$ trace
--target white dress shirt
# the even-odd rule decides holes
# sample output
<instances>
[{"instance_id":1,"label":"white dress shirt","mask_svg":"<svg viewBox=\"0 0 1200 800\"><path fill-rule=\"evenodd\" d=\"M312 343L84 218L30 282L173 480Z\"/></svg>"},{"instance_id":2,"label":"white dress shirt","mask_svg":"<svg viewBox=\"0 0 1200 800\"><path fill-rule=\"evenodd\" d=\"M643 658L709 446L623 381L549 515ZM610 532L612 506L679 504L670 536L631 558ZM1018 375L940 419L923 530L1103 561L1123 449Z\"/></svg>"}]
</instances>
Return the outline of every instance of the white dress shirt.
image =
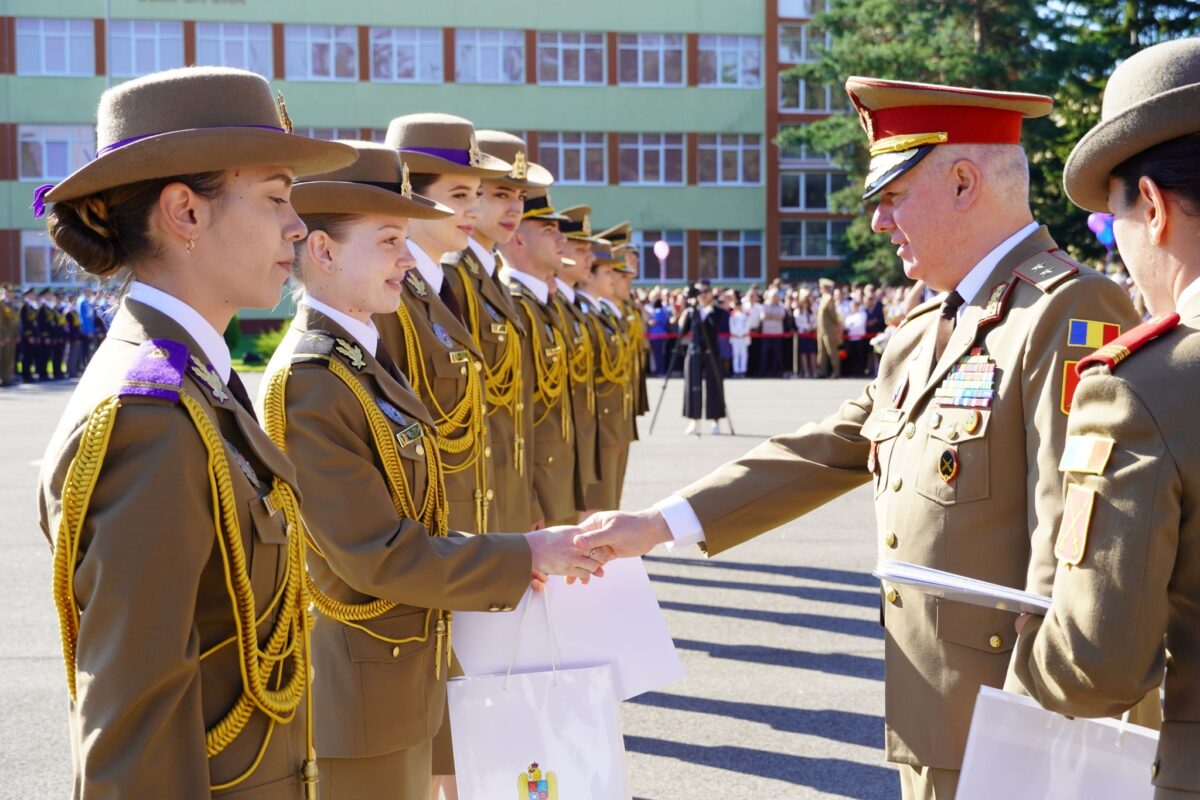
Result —
<instances>
[{"instance_id":1,"label":"white dress shirt","mask_svg":"<svg viewBox=\"0 0 1200 800\"><path fill-rule=\"evenodd\" d=\"M410 238L407 242L410 250L414 257L417 271L435 295L439 295L445 276L441 266L414 241Z\"/></svg>"},{"instance_id":2,"label":"white dress shirt","mask_svg":"<svg viewBox=\"0 0 1200 800\"><path fill-rule=\"evenodd\" d=\"M501 268L500 276L503 281L517 281L532 291L542 304L547 304L549 299L549 284L529 274L507 265Z\"/></svg>"},{"instance_id":3,"label":"white dress shirt","mask_svg":"<svg viewBox=\"0 0 1200 800\"><path fill-rule=\"evenodd\" d=\"M964 301L957 311L959 320L967 307L974 299L982 288L985 281L997 264L1019 244L1035 232L1040 226L1036 221L1028 224L1009 237L980 260L959 283L956 290Z\"/></svg>"},{"instance_id":4,"label":"white dress shirt","mask_svg":"<svg viewBox=\"0 0 1200 800\"><path fill-rule=\"evenodd\" d=\"M607 307L619 318L623 317L623 313L619 306L607 298L600 298L599 302Z\"/></svg>"},{"instance_id":5,"label":"white dress shirt","mask_svg":"<svg viewBox=\"0 0 1200 800\"><path fill-rule=\"evenodd\" d=\"M598 310L599 301L587 292L577 287L575 291L580 296L586 301L587 307L584 313L592 313L593 309Z\"/></svg>"},{"instance_id":6,"label":"white dress shirt","mask_svg":"<svg viewBox=\"0 0 1200 800\"><path fill-rule=\"evenodd\" d=\"M142 282L133 281L125 298L153 308L171 319L182 327L198 345L224 383L228 383L232 368L230 351L223 337L200 313L183 301L163 291Z\"/></svg>"},{"instance_id":7,"label":"white dress shirt","mask_svg":"<svg viewBox=\"0 0 1200 800\"><path fill-rule=\"evenodd\" d=\"M566 299L568 303L575 303L576 290L572 287L560 279L556 277L555 280L558 290Z\"/></svg>"},{"instance_id":8,"label":"white dress shirt","mask_svg":"<svg viewBox=\"0 0 1200 800\"><path fill-rule=\"evenodd\" d=\"M1176 299L1175 306L1176 310L1183 306L1188 299L1200 292L1200 279L1197 279L1188 285L1179 295Z\"/></svg>"},{"instance_id":9,"label":"white dress shirt","mask_svg":"<svg viewBox=\"0 0 1200 800\"><path fill-rule=\"evenodd\" d=\"M306 293L301 298L299 303L321 313L340 325L361 345L372 355L376 355L379 338L378 331L372 322L364 323Z\"/></svg>"},{"instance_id":10,"label":"white dress shirt","mask_svg":"<svg viewBox=\"0 0 1200 800\"><path fill-rule=\"evenodd\" d=\"M489 277L493 276L497 265L497 258L494 252L487 250L472 237L468 237L468 248L475 254Z\"/></svg>"}]
</instances>

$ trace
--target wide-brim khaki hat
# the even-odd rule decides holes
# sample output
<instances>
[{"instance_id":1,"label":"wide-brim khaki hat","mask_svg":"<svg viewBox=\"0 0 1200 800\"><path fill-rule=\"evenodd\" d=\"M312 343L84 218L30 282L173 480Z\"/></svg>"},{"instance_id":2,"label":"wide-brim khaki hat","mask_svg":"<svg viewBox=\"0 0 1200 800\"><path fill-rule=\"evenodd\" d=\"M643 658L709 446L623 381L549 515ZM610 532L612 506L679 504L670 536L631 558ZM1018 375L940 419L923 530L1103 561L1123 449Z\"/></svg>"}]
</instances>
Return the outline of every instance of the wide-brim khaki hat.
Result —
<instances>
[{"instance_id":1,"label":"wide-brim khaki hat","mask_svg":"<svg viewBox=\"0 0 1200 800\"><path fill-rule=\"evenodd\" d=\"M519 137L506 132L493 130L478 130L476 134L478 146L483 153L495 157L512 165L509 173L493 180L519 188L546 188L554 182L554 177L548 169L529 160L527 143Z\"/></svg>"},{"instance_id":2,"label":"wide-brim khaki hat","mask_svg":"<svg viewBox=\"0 0 1200 800\"><path fill-rule=\"evenodd\" d=\"M511 172L512 164L483 152L479 147L473 123L463 118L441 113L419 113L394 118L388 126L384 144L400 152L413 173L464 175L483 178L499 178Z\"/></svg>"},{"instance_id":3,"label":"wide-brim khaki hat","mask_svg":"<svg viewBox=\"0 0 1200 800\"><path fill-rule=\"evenodd\" d=\"M1064 169L1064 187L1069 197L1076 205L1091 211L1108 212L1109 179L1114 169L1128 159L1152 147L1189 134L1200 132L1200 37L1160 43L1137 53L1117 67L1110 77L1103 96L1100 122L1083 137L1071 152Z\"/></svg>"},{"instance_id":4,"label":"wide-brim khaki hat","mask_svg":"<svg viewBox=\"0 0 1200 800\"><path fill-rule=\"evenodd\" d=\"M46 201L55 202L77 199L107 189L146 180L259 165L290 168L298 176L333 170L354 161L355 150L343 144L316 140L292 133L282 105L278 105L266 80L257 74L237 69L213 67L188 67L149 74L107 90L102 94L97 115L97 157L43 194Z\"/></svg>"},{"instance_id":5,"label":"wide-brim khaki hat","mask_svg":"<svg viewBox=\"0 0 1200 800\"><path fill-rule=\"evenodd\" d=\"M384 214L419 219L441 218L453 215L453 210L433 200L412 192L408 169L395 149L369 142L348 140L341 142L354 149L359 156L354 163L337 170L312 176L295 184L290 198L293 206L299 214Z\"/></svg>"}]
</instances>

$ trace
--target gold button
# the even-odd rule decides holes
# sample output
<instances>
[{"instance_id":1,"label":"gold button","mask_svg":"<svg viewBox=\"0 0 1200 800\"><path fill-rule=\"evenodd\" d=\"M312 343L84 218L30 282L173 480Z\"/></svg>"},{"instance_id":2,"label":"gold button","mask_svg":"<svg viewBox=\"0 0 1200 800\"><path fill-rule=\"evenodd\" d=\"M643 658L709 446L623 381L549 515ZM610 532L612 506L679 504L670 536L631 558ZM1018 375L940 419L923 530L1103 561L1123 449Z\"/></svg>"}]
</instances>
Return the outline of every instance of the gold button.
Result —
<instances>
[{"instance_id":1,"label":"gold button","mask_svg":"<svg viewBox=\"0 0 1200 800\"><path fill-rule=\"evenodd\" d=\"M482 367L482 362L478 361L476 361L472 363L474 363L474 367L477 372L481 371Z\"/></svg>"},{"instance_id":2,"label":"gold button","mask_svg":"<svg viewBox=\"0 0 1200 800\"><path fill-rule=\"evenodd\" d=\"M488 609L489 612L496 612L501 610L501 606L498 604L491 604Z\"/></svg>"},{"instance_id":3,"label":"gold button","mask_svg":"<svg viewBox=\"0 0 1200 800\"><path fill-rule=\"evenodd\" d=\"M911 439L915 434L916 427L914 423L910 422L905 425L903 433L905 437Z\"/></svg>"},{"instance_id":4,"label":"gold button","mask_svg":"<svg viewBox=\"0 0 1200 800\"><path fill-rule=\"evenodd\" d=\"M425 453L424 447L418 443L415 448L415 451L418 456L423 456Z\"/></svg>"},{"instance_id":5,"label":"gold button","mask_svg":"<svg viewBox=\"0 0 1200 800\"><path fill-rule=\"evenodd\" d=\"M490 501L494 498L494 492L492 489L488 489L485 494L486 499Z\"/></svg>"},{"instance_id":6,"label":"gold button","mask_svg":"<svg viewBox=\"0 0 1200 800\"><path fill-rule=\"evenodd\" d=\"M902 478L898 477L894 479L891 485L892 492L898 492L901 490L903 483Z\"/></svg>"},{"instance_id":7,"label":"gold button","mask_svg":"<svg viewBox=\"0 0 1200 800\"><path fill-rule=\"evenodd\" d=\"M466 376L467 372L467 368L465 365L460 367L460 375Z\"/></svg>"},{"instance_id":8,"label":"gold button","mask_svg":"<svg viewBox=\"0 0 1200 800\"><path fill-rule=\"evenodd\" d=\"M887 547L891 548L895 548L897 545L897 535L893 532L888 532L885 537L885 543Z\"/></svg>"},{"instance_id":9,"label":"gold button","mask_svg":"<svg viewBox=\"0 0 1200 800\"><path fill-rule=\"evenodd\" d=\"M994 649L999 649L1003 646L1003 641L1001 637L997 634L993 634L989 640L989 645Z\"/></svg>"},{"instance_id":10,"label":"gold button","mask_svg":"<svg viewBox=\"0 0 1200 800\"><path fill-rule=\"evenodd\" d=\"M518 411L522 411L524 407L523 401L518 401L516 405L516 410Z\"/></svg>"},{"instance_id":11,"label":"gold button","mask_svg":"<svg viewBox=\"0 0 1200 800\"><path fill-rule=\"evenodd\" d=\"M514 610L512 609L514 608L510 605L505 605L502 610L506 612Z\"/></svg>"},{"instance_id":12,"label":"gold button","mask_svg":"<svg viewBox=\"0 0 1200 800\"><path fill-rule=\"evenodd\" d=\"M604 414L608 414L609 412L609 408L606 407L602 409Z\"/></svg>"},{"instance_id":13,"label":"gold button","mask_svg":"<svg viewBox=\"0 0 1200 800\"><path fill-rule=\"evenodd\" d=\"M400 646L397 646L393 647L392 652L393 657L398 657L400 654Z\"/></svg>"},{"instance_id":14,"label":"gold button","mask_svg":"<svg viewBox=\"0 0 1200 800\"><path fill-rule=\"evenodd\" d=\"M897 604L899 599L899 595L898 591L894 588L889 588L887 591L885 596L888 603L893 605Z\"/></svg>"},{"instance_id":15,"label":"gold button","mask_svg":"<svg viewBox=\"0 0 1200 800\"><path fill-rule=\"evenodd\" d=\"M548 464L552 464L554 460L553 456L548 456L547 461Z\"/></svg>"},{"instance_id":16,"label":"gold button","mask_svg":"<svg viewBox=\"0 0 1200 800\"><path fill-rule=\"evenodd\" d=\"M934 412L930 417L930 428L937 429L940 425L942 420L942 416L939 412Z\"/></svg>"},{"instance_id":17,"label":"gold button","mask_svg":"<svg viewBox=\"0 0 1200 800\"><path fill-rule=\"evenodd\" d=\"M492 455L492 450L490 446L485 446L484 451L484 456L490 458Z\"/></svg>"},{"instance_id":18,"label":"gold button","mask_svg":"<svg viewBox=\"0 0 1200 800\"><path fill-rule=\"evenodd\" d=\"M1160 761L1156 760L1152 765L1151 770L1152 779L1157 777L1160 769Z\"/></svg>"},{"instance_id":19,"label":"gold button","mask_svg":"<svg viewBox=\"0 0 1200 800\"><path fill-rule=\"evenodd\" d=\"M950 441L956 441L959 437L959 431L955 428L950 431L947 437Z\"/></svg>"}]
</instances>

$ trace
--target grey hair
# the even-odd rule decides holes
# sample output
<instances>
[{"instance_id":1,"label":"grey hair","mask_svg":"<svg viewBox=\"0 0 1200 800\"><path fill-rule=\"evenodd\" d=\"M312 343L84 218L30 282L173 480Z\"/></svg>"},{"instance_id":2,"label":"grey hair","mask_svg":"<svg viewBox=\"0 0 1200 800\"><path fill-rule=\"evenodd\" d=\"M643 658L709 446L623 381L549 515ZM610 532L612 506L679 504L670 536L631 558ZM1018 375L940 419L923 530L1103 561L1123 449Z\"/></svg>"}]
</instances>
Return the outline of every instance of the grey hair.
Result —
<instances>
[{"instance_id":1,"label":"grey hair","mask_svg":"<svg viewBox=\"0 0 1200 800\"><path fill-rule=\"evenodd\" d=\"M930 157L938 159L937 163L947 168L960 159L966 159L977 165L984 177L985 184L992 188L992 194L1007 204L1028 205L1030 179L1028 159L1022 146L1014 144L949 144L936 147Z\"/></svg>"}]
</instances>

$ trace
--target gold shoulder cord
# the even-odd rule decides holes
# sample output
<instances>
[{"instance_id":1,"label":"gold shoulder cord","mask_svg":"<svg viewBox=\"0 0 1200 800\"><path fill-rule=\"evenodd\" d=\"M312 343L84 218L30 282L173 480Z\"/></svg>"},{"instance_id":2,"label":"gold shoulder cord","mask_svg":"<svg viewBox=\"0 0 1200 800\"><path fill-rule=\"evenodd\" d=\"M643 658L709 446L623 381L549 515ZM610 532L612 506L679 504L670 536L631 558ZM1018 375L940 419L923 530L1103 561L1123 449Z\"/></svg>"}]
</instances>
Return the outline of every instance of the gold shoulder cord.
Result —
<instances>
[{"instance_id":1,"label":"gold shoulder cord","mask_svg":"<svg viewBox=\"0 0 1200 800\"><path fill-rule=\"evenodd\" d=\"M579 338L568 348L570 355L568 362L568 370L570 382L573 387L586 386L587 408L589 413L595 413L595 380L594 373L595 367L594 356L591 344L591 338L586 329L581 326ZM565 328L574 320L560 299L556 296L554 303Z\"/></svg>"},{"instance_id":2,"label":"gold shoulder cord","mask_svg":"<svg viewBox=\"0 0 1200 800\"><path fill-rule=\"evenodd\" d=\"M410 381L414 392L423 400L433 416L437 447L442 454L461 456L461 460L452 465L442 464L443 475L456 474L471 468L475 468L475 483L476 531L486 533L490 499L487 494L486 464L483 457L487 426L481 374L482 363L477 371L469 364L466 373L467 384L465 393L451 411L446 412L437 400L427 375L422 350L406 305L401 303L397 312L404 335Z\"/></svg>"},{"instance_id":3,"label":"gold shoulder cord","mask_svg":"<svg viewBox=\"0 0 1200 800\"><path fill-rule=\"evenodd\" d=\"M424 525L431 536L444 537L448 531L448 514L441 460L435 445L424 448L428 477L425 495L419 509L415 504L389 424L369 393L345 366L332 358L327 361L329 370L341 380L354 395L362 408L372 435L375 451L383 464L385 477L398 518L415 520ZM398 639L382 635L359 623L378 618L397 606L396 602L380 598L364 603L347 603L330 598L306 572L307 589L317 610L328 618L362 631L376 639L391 644L423 643L428 641L432 609L426 609L423 635ZM264 402L264 426L270 439L286 453L286 386L291 369L276 372L270 380ZM441 655L444 651L448 668L451 655L451 612L439 610L436 632L435 678L440 678ZM308 547L317 556L324 557L318 543L306 532Z\"/></svg>"},{"instance_id":4,"label":"gold shoulder cord","mask_svg":"<svg viewBox=\"0 0 1200 800\"><path fill-rule=\"evenodd\" d=\"M524 475L524 459L523 412L522 394L523 384L520 360L520 345L510 320L505 319L505 343L496 363L492 365L484 364L485 374L485 387L489 415L496 412L496 408L505 408L512 415L514 427L514 460L518 474ZM464 289L470 330L482 353L483 347L477 294L470 289L468 269L460 263L457 267Z\"/></svg>"},{"instance_id":5,"label":"gold shoulder cord","mask_svg":"<svg viewBox=\"0 0 1200 800\"><path fill-rule=\"evenodd\" d=\"M272 600L261 616L256 616L256 604L238 519L236 500L221 437L200 403L181 390L180 400L193 422L207 451L216 541L223 561L236 634L201 654L200 661L231 644L237 644L243 689L232 709L206 734L206 754L209 759L223 751L244 729L256 709L269 717L268 727L253 763L237 778L210 788L215 791L233 787L248 778L260 763L277 723L291 723L302 700L307 700L307 757L302 770L307 798L316 799L316 765L312 739L311 695L306 691L310 665L308 603L302 538L297 534L300 517L297 501L291 487L275 477L269 499L286 517L288 542L284 576ZM59 620L70 698L76 700L76 648L80 618L73 585L83 525L97 483L121 401L114 396L98 406L89 417L76 454L69 467L62 494L62 512L54 549L53 593ZM263 647L259 645L257 627L275 610L275 623ZM290 661L292 669L286 684L282 686L286 663Z\"/></svg>"},{"instance_id":6,"label":"gold shoulder cord","mask_svg":"<svg viewBox=\"0 0 1200 800\"><path fill-rule=\"evenodd\" d=\"M521 301L532 328L533 350L536 379L534 395L535 410L538 404L545 406L541 416L533 420L535 429L544 422L554 407L564 405L561 417L561 435L569 442L571 416L566 406L568 396L565 391L568 384L568 374L567 355L562 335L554 325L549 326L553 336L553 345L544 336L544 328L531 301L521 297Z\"/></svg>"},{"instance_id":7,"label":"gold shoulder cord","mask_svg":"<svg viewBox=\"0 0 1200 800\"><path fill-rule=\"evenodd\" d=\"M629 365L625 353L625 338L619 333L613 334L612 339L619 340L615 343L611 340L603 323L597 319L593 319L592 324L600 342L599 373L602 380L597 383L596 395L602 397L607 396L618 389L622 390L622 416L628 418L631 409L632 401L628 371ZM601 388L602 383L609 383L609 388L605 390Z\"/></svg>"}]
</instances>

